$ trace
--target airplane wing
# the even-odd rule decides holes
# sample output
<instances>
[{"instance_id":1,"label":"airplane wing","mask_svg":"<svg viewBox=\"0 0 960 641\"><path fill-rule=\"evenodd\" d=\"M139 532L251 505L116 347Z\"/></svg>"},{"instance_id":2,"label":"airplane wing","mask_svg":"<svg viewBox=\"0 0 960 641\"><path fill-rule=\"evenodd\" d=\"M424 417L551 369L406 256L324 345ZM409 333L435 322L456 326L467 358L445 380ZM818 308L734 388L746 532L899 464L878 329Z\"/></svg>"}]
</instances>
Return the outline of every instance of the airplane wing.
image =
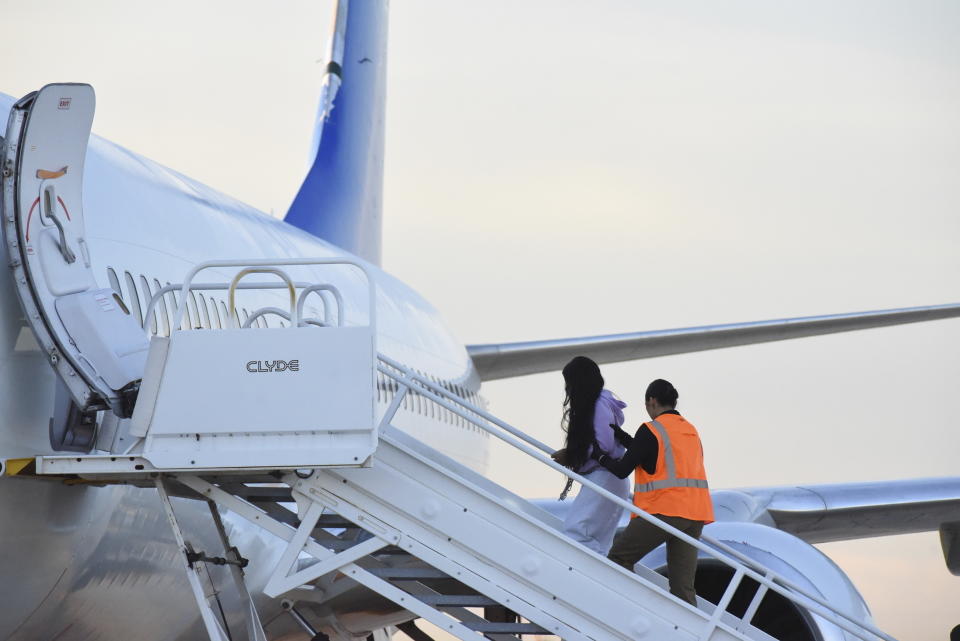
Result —
<instances>
[{"instance_id":1,"label":"airplane wing","mask_svg":"<svg viewBox=\"0 0 960 641\"><path fill-rule=\"evenodd\" d=\"M960 303L942 305L749 322L585 337L496 344L471 345L466 347L483 381L559 370L574 356L585 355L602 364L812 336L956 317L960 315Z\"/></svg>"},{"instance_id":2,"label":"airplane wing","mask_svg":"<svg viewBox=\"0 0 960 641\"><path fill-rule=\"evenodd\" d=\"M960 477L947 477L890 481L720 490L712 492L717 520L757 522L767 524L792 534L810 543L818 543L930 531L960 521Z\"/></svg>"}]
</instances>

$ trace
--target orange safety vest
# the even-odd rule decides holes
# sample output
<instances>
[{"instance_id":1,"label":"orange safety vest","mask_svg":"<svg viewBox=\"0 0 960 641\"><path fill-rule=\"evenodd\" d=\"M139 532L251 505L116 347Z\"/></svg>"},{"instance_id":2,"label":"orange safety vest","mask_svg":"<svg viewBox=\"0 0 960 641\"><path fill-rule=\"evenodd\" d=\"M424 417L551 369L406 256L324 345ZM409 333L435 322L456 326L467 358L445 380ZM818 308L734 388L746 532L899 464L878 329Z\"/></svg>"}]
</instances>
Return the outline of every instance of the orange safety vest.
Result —
<instances>
[{"instance_id":1,"label":"orange safety vest","mask_svg":"<svg viewBox=\"0 0 960 641\"><path fill-rule=\"evenodd\" d=\"M704 467L702 445L696 428L679 414L662 414L646 425L658 440L658 454L655 472L650 475L639 465L635 471L634 504L648 513L679 517L709 523L714 521L713 508Z\"/></svg>"}]
</instances>

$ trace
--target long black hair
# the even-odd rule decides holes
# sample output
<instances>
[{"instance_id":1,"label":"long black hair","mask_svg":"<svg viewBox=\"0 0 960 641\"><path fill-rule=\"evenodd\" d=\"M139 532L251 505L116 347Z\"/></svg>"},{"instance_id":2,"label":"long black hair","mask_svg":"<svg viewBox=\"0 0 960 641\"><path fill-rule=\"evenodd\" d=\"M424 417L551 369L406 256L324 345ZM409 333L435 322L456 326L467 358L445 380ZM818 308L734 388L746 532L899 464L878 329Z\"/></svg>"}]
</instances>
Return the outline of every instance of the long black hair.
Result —
<instances>
[{"instance_id":1,"label":"long black hair","mask_svg":"<svg viewBox=\"0 0 960 641\"><path fill-rule=\"evenodd\" d=\"M594 422L595 405L604 386L604 380L596 363L587 357L577 355L562 370L565 383L566 396L564 402L563 426L566 432L566 446L567 464L574 471L580 469L587 460L589 448L595 441Z\"/></svg>"}]
</instances>

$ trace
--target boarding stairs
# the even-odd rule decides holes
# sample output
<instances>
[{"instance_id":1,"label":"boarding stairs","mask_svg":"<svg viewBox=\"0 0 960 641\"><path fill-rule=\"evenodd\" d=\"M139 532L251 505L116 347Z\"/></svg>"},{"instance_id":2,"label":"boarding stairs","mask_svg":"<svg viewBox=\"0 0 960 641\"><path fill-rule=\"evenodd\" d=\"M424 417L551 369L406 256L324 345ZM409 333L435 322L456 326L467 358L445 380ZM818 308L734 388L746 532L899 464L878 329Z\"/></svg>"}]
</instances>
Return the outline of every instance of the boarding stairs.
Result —
<instances>
[{"instance_id":1,"label":"boarding stairs","mask_svg":"<svg viewBox=\"0 0 960 641\"><path fill-rule=\"evenodd\" d=\"M127 435L135 442L123 450L85 455L36 457L36 473L103 483L129 483L157 489L180 547L187 575L209 636L215 641L232 638L211 594L207 565L229 565L236 587L248 604L248 638L266 639L245 580L246 559L231 545L217 510L227 510L274 535L284 551L262 590L268 597L280 597L304 629L324 639L304 613L358 588L368 590L412 619L421 618L463 641L518 639L529 634L575 641L733 639L760 641L773 638L749 624L769 590L843 629L853 638L894 640L865 622L858 621L717 540L693 540L549 459L550 448L426 377L376 351L376 285L363 263L339 260L212 261L195 267L183 281L175 329L201 270L237 270L227 288L232 312L240 280L252 273L275 274L289 293L289 313L269 306L255 313L275 313L290 321L288 327L184 331L153 339ZM696 608L670 595L662 576L641 566L633 574L564 536L557 518L396 427L406 396L432 403L676 535L732 568L733 578L717 605L700 599ZM224 548L223 556L194 547L180 527L171 496L207 500ZM286 272L293 266L353 269L353 276L312 284L295 280ZM303 318L303 298L320 290L333 294L338 312L317 320ZM742 619L726 611L745 577L758 585ZM376 405L377 374L396 391L385 409ZM351 301L339 291L364 279L367 297ZM429 638L404 624L412 638Z\"/></svg>"}]
</instances>

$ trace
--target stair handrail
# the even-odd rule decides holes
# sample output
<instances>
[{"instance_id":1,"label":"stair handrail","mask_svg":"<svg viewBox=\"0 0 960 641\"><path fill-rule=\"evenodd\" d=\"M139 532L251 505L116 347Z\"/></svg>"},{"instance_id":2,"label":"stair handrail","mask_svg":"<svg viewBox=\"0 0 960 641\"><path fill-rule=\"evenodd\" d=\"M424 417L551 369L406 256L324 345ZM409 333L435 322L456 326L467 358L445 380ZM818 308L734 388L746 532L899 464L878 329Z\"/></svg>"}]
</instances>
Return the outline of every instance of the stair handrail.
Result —
<instances>
[{"instance_id":1,"label":"stair handrail","mask_svg":"<svg viewBox=\"0 0 960 641\"><path fill-rule=\"evenodd\" d=\"M303 319L303 308L307 298L312 293L316 293L320 298L324 305L324 321L327 325L331 325L331 316L327 300L323 297L321 292L329 292L334 298L337 304L337 327L342 327L344 318L344 302L343 297L337 288L328 284L315 284L302 289L297 302L297 315L299 319Z\"/></svg>"},{"instance_id":2,"label":"stair handrail","mask_svg":"<svg viewBox=\"0 0 960 641\"><path fill-rule=\"evenodd\" d=\"M209 269L228 267L239 267L245 269L261 267L277 268L288 266L308 267L329 266L347 266L357 269L363 274L368 286L368 324L372 332L376 335L376 283L370 270L364 263L358 260L341 258L302 258L268 259L259 258L243 259L217 260L205 261L194 266L187 274L181 286L181 297L178 304L173 327L180 327L186 308L186 298L188 293L193 287L192 281L199 272Z\"/></svg>"},{"instance_id":3,"label":"stair handrail","mask_svg":"<svg viewBox=\"0 0 960 641\"><path fill-rule=\"evenodd\" d=\"M578 482L630 512L734 569L735 573L716 608L724 612L744 576L751 578L764 587L759 588L746 612L751 617L741 619L748 625L767 589L772 590L794 603L811 611L859 638L869 641L864 632L886 641L898 641L874 626L836 608L824 600L724 543L708 536L695 539L670 525L656 518L583 476L559 464L550 457L554 449L430 380L398 362L382 354L378 354L378 360L389 366L377 365L379 371L395 380L401 387L396 394L413 390L567 477ZM381 421L388 424L399 408L396 397ZM491 423L522 442L489 427ZM414 389L410 382L415 382L425 389Z\"/></svg>"},{"instance_id":4,"label":"stair handrail","mask_svg":"<svg viewBox=\"0 0 960 641\"><path fill-rule=\"evenodd\" d=\"M239 329L241 325L238 321L238 316L236 310L236 289L241 280L249 274L272 274L278 276L287 287L289 297L291 321L291 328L296 329L299 325L299 308L296 302L297 297L296 288L293 281L285 271L272 267L247 267L239 271L231 281L228 291L228 320L232 328ZM182 316L183 312L181 308L178 312L178 321Z\"/></svg>"},{"instance_id":5,"label":"stair handrail","mask_svg":"<svg viewBox=\"0 0 960 641\"><path fill-rule=\"evenodd\" d=\"M154 311L161 298L168 293L180 291L183 287L183 283L176 283L164 286L157 290L151 297L144 311L144 319L150 318L150 314ZM283 289L287 287L286 283L280 282L242 282L237 285L237 289ZM228 290L230 286L228 282L191 283L190 291L207 291ZM294 284L297 289L309 287L310 283L295 280ZM144 328L148 336L152 334L145 319Z\"/></svg>"}]
</instances>

